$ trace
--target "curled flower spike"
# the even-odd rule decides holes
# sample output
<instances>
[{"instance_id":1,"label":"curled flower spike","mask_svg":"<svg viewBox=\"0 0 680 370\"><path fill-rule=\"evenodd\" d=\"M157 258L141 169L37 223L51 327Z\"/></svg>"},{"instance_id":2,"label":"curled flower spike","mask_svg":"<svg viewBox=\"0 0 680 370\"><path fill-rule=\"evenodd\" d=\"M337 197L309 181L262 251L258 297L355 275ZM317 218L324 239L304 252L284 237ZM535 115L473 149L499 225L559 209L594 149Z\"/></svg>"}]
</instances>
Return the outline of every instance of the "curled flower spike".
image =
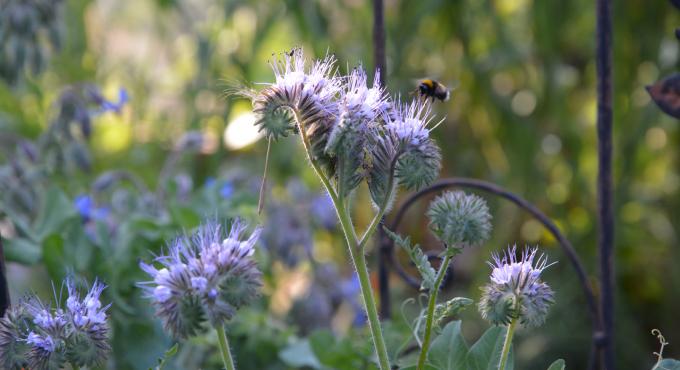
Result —
<instances>
[{"instance_id":1,"label":"curled flower spike","mask_svg":"<svg viewBox=\"0 0 680 370\"><path fill-rule=\"evenodd\" d=\"M153 302L158 316L162 319L167 330L179 338L185 338L193 335L202 330L207 319L214 327L220 325L232 318L238 308L249 303L257 296L261 283L260 279L261 275L252 257L254 253L254 246L260 234L260 228L256 229L247 240L240 240L246 226L238 221L233 224L227 236L222 226L212 221L203 225L191 236L175 239L170 245L167 255L160 256L155 259L162 267L158 269L152 265L141 262L140 267L152 277L153 281L139 283Z\"/></svg>"},{"instance_id":2,"label":"curled flower spike","mask_svg":"<svg viewBox=\"0 0 680 370\"><path fill-rule=\"evenodd\" d=\"M27 337L28 333L28 327L30 320L29 316L22 303L9 308L6 312L4 317L0 318L0 368L5 369L18 369L25 368L29 365L26 360L28 352L30 348L26 340L22 339Z\"/></svg>"},{"instance_id":3,"label":"curled flower spike","mask_svg":"<svg viewBox=\"0 0 680 370\"><path fill-rule=\"evenodd\" d=\"M277 139L295 130L296 123L287 108L292 110L298 116L298 120L306 124L308 130L313 130L308 134L314 134L317 128L315 123L325 122L325 134L337 113L337 103L335 99L341 88L342 81L335 75L335 58L331 56L315 61L309 69L302 49L296 48L270 63L275 75L275 82L253 96L254 113L261 115L256 123L270 138Z\"/></svg>"},{"instance_id":4,"label":"curled flower spike","mask_svg":"<svg viewBox=\"0 0 680 370\"><path fill-rule=\"evenodd\" d=\"M446 192L431 202L427 214L430 219L430 227L437 237L449 247L456 248L479 245L488 239L491 231L491 216L485 200L473 194L468 195L461 191Z\"/></svg>"},{"instance_id":5,"label":"curled flower spike","mask_svg":"<svg viewBox=\"0 0 680 370\"><path fill-rule=\"evenodd\" d=\"M550 287L540 279L540 274L548 267L552 265L547 263L547 257L543 255L537 255L537 248L525 249L521 255L521 259L517 259L515 245L507 250L503 256L494 253L493 262L488 262L493 270L490 278L491 282L482 289L483 293L479 306L482 316L496 325L507 325L514 319L519 319L522 324L531 327L540 326L545 320L549 308L554 302L554 293Z\"/></svg>"},{"instance_id":6,"label":"curled flower spike","mask_svg":"<svg viewBox=\"0 0 680 370\"><path fill-rule=\"evenodd\" d=\"M80 295L72 281L67 281L67 287L69 296L67 300L67 315L71 323L71 329L67 341L67 357L70 362L79 366L88 367L101 365L106 358L111 349L108 340L108 329L106 311L111 305L103 306L99 297L106 286L97 280L81 301Z\"/></svg>"},{"instance_id":7,"label":"curled flower spike","mask_svg":"<svg viewBox=\"0 0 680 370\"><path fill-rule=\"evenodd\" d=\"M352 70L350 74L346 77L346 81L341 92L341 110L361 123L365 124L373 121L385 112L390 106L390 102L383 88L380 84L380 73L378 70L374 77L373 86L369 88L367 85L367 78L366 73L363 68L357 67Z\"/></svg>"},{"instance_id":8,"label":"curled flower spike","mask_svg":"<svg viewBox=\"0 0 680 370\"><path fill-rule=\"evenodd\" d=\"M433 120L432 107L428 100L424 99L415 99L410 104L406 104L399 102L396 103L393 110L384 115L387 131L400 140L416 147L423 145L429 137L429 132L440 124L441 121L429 128Z\"/></svg>"},{"instance_id":9,"label":"curled flower spike","mask_svg":"<svg viewBox=\"0 0 680 370\"><path fill-rule=\"evenodd\" d=\"M73 367L92 367L102 365L109 353L107 316L105 312L109 306L102 307L99 297L104 288L103 284L96 282L82 300L71 280L66 282L69 294L65 310L58 306L54 308L45 304L35 296L28 297L9 309L5 317L0 319L0 369L18 369L27 368L41 370L63 369L67 362Z\"/></svg>"}]
</instances>

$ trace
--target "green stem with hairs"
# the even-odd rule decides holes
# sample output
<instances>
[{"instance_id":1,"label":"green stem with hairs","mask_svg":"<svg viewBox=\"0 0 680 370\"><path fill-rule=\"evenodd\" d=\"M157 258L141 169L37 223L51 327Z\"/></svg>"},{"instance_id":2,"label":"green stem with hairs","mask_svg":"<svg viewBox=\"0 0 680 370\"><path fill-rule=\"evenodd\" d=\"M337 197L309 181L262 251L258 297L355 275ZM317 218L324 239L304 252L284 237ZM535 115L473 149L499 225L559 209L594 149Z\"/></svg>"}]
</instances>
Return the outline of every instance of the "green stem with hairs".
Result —
<instances>
[{"instance_id":1,"label":"green stem with hairs","mask_svg":"<svg viewBox=\"0 0 680 370\"><path fill-rule=\"evenodd\" d=\"M434 285L430 293L426 316L426 323L422 346L417 365L417 370L423 370L424 368L429 348L432 330L434 313L438 294L441 284L451 261L452 257L451 253L446 253L445 257L440 266L435 281Z\"/></svg>"},{"instance_id":2,"label":"green stem with hairs","mask_svg":"<svg viewBox=\"0 0 680 370\"><path fill-rule=\"evenodd\" d=\"M218 338L219 345L224 365L227 370L235 370L234 362L230 350L226 334L223 325L219 325L216 329L217 330Z\"/></svg>"},{"instance_id":3,"label":"green stem with hairs","mask_svg":"<svg viewBox=\"0 0 680 370\"><path fill-rule=\"evenodd\" d=\"M380 370L387 370L391 369L384 339L370 282L363 246L377 226L375 220L363 236L360 243L350 218L347 204L343 198L339 196L332 186L330 180L323 172L312 156L310 149L311 145L307 136L304 125L295 109L292 109L301 135L304 148L310 163L329 195L336 211L344 235L347 242L349 252L356 269L367 314L368 322L371 332L378 360ZM383 215L385 207L382 207L378 214ZM376 217L378 221L381 217Z\"/></svg>"},{"instance_id":4,"label":"green stem with hairs","mask_svg":"<svg viewBox=\"0 0 680 370\"><path fill-rule=\"evenodd\" d=\"M499 365L499 370L505 370L508 357L515 329L516 329L518 318L513 318L509 326L508 327L501 354Z\"/></svg>"}]
</instances>

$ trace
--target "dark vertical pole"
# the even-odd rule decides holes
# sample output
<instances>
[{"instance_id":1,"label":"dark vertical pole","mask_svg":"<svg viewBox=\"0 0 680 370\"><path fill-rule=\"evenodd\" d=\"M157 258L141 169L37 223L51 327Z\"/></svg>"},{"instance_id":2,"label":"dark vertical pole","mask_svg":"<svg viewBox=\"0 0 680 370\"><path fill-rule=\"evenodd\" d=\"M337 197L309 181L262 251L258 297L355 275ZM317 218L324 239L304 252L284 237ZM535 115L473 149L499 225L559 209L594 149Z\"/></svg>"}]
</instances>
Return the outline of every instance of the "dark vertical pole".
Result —
<instances>
[{"instance_id":1,"label":"dark vertical pole","mask_svg":"<svg viewBox=\"0 0 680 370\"><path fill-rule=\"evenodd\" d=\"M598 225L599 231L598 240L601 288L600 307L605 338L603 344L602 358L605 370L614 370L614 339L613 335L614 325L613 319L615 282L614 281L614 230L612 164L612 128L613 124L612 99L612 17L611 0L597 0L597 11L596 15L597 23L596 61L597 73L597 122L598 144L598 177L597 184L598 206Z\"/></svg>"},{"instance_id":2,"label":"dark vertical pole","mask_svg":"<svg viewBox=\"0 0 680 370\"><path fill-rule=\"evenodd\" d=\"M10 305L10 301L9 288L7 280L7 275L5 267L4 250L3 248L2 237L0 237L0 317L4 316L5 312Z\"/></svg>"},{"instance_id":3,"label":"dark vertical pole","mask_svg":"<svg viewBox=\"0 0 680 370\"><path fill-rule=\"evenodd\" d=\"M385 44L384 8L383 0L373 0L373 17L374 15L373 32L374 60L375 68L380 71L380 82L383 87L386 83L386 77L387 71L386 67Z\"/></svg>"},{"instance_id":4,"label":"dark vertical pole","mask_svg":"<svg viewBox=\"0 0 680 370\"><path fill-rule=\"evenodd\" d=\"M373 0L373 48L375 69L379 71L380 75L380 83L385 88L387 71L386 67L385 44L384 7L383 0ZM391 243L384 243L386 237L381 227L379 225L378 236L379 247L378 260L380 314L381 318L386 319L390 317L389 273L387 264L390 257L391 249ZM384 217L380 222L384 225Z\"/></svg>"}]
</instances>

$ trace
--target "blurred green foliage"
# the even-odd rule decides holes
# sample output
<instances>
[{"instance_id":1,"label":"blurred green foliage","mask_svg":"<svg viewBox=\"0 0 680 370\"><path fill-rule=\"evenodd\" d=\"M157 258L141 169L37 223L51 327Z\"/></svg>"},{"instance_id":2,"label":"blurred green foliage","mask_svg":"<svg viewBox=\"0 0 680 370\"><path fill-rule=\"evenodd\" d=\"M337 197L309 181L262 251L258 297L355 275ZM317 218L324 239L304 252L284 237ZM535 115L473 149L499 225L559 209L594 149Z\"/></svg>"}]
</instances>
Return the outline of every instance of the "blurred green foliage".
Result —
<instances>
[{"instance_id":1,"label":"blurred green foliage","mask_svg":"<svg viewBox=\"0 0 680 370\"><path fill-rule=\"evenodd\" d=\"M38 40L25 40L25 50L39 50L41 68L16 68L16 73L6 77L9 43L2 45L3 80L0 84L0 138L3 175L11 176L19 138L39 141L59 114L59 98L66 87L93 83L111 100L122 86L131 98L121 111L93 115L91 136L87 141L90 170L36 165L36 177L18 176L29 183L8 185L33 190L32 206L17 214L6 204L16 199L4 186L0 218L14 298L31 289L48 294L50 279L58 283L68 272L101 277L110 287L106 290L115 324L113 369L149 368L171 345L133 284L142 278L136 261L160 250L165 240L211 216L257 218L257 177L264 166L265 140L241 147L250 137L237 129L225 140L225 129L251 108L245 100L225 99L224 91L238 81L269 82L273 77L266 62L272 55L298 45L317 56L335 52L344 71L359 63L372 67L372 4L356 0L331 1L161 0L152 1L70 0L61 3L57 23L47 22ZM443 176L466 176L492 180L528 198L554 219L580 253L594 281L597 275L595 179L596 173L594 7L591 1L469 0L386 0L386 4L387 82L389 92L406 96L415 88L415 78L433 77L454 88L451 101L436 106L437 114L447 119L433 134L443 150ZM679 299L680 281L678 234L680 223L680 179L677 145L680 139L678 122L659 113L643 87L677 70L679 46L672 33L680 24L680 13L667 2L632 0L614 6L614 91L616 215L616 340L618 363L630 368L651 368L656 344L649 329L662 327L670 343L680 343ZM515 343L515 358L526 369L545 369L554 358L564 358L569 368L585 368L591 335L584 300L572 268L542 226L511 205L489 198L495 220L492 241L482 248L465 252L455 263L456 280L448 292L479 298L478 288L488 277L484 262L491 252L511 243L542 245L553 260L563 260L544 276L558 294L546 326ZM297 339L294 329L267 311L285 312L274 298L268 298L234 324L232 341L242 369L286 369L297 351L313 351L325 367L344 362L342 353L318 353L320 347L357 347L357 342L320 331L308 339ZM318 187L295 140L282 140L272 147L269 178L272 199L281 198L286 180L299 175L307 186ZM181 347L169 366L218 366L213 337ZM108 214L115 220L115 229L104 220L84 221L73 206L77 194L90 193L98 204L120 204ZM314 253L319 260L338 262L343 275L352 270L340 244L329 242L330 233L316 232ZM408 230L423 245L437 246L426 227L425 202L409 213ZM110 170L126 170L136 181L95 194L95 180ZM224 199L208 179L245 178L232 198ZM462 314L470 326L461 328L465 338L479 338L484 327L474 309ZM202 141L192 150L176 150L186 132L201 132ZM394 313L403 299L417 294L394 279ZM277 290L277 265L265 259L270 282L264 297ZM355 213L356 223L366 224L370 213ZM680 346L670 345L665 355L679 357ZM368 204L365 188L356 198Z\"/></svg>"}]
</instances>

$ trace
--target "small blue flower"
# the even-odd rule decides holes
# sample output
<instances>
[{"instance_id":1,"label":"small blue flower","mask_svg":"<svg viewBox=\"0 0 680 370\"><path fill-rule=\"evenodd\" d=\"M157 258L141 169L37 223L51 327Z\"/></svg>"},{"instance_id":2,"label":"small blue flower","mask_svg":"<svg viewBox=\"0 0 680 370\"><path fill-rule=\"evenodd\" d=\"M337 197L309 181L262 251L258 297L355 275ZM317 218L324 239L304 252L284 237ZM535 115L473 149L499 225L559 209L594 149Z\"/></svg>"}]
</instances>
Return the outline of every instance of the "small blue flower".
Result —
<instances>
[{"instance_id":1,"label":"small blue flower","mask_svg":"<svg viewBox=\"0 0 680 370\"><path fill-rule=\"evenodd\" d=\"M111 111L119 114L124 105L129 101L129 96L127 90L123 88L120 88L118 94L118 98L117 102L109 101L105 99L102 100L99 113L103 113Z\"/></svg>"},{"instance_id":2,"label":"small blue flower","mask_svg":"<svg viewBox=\"0 0 680 370\"><path fill-rule=\"evenodd\" d=\"M109 213L109 209L106 207L97 207L93 199L90 195L86 194L81 194L75 198L74 202L74 206L85 222L92 220L102 220L106 218Z\"/></svg>"},{"instance_id":3,"label":"small blue flower","mask_svg":"<svg viewBox=\"0 0 680 370\"><path fill-rule=\"evenodd\" d=\"M220 196L225 199L226 199L230 198L233 194L235 189L233 183L230 181L225 181L220 188Z\"/></svg>"}]
</instances>

